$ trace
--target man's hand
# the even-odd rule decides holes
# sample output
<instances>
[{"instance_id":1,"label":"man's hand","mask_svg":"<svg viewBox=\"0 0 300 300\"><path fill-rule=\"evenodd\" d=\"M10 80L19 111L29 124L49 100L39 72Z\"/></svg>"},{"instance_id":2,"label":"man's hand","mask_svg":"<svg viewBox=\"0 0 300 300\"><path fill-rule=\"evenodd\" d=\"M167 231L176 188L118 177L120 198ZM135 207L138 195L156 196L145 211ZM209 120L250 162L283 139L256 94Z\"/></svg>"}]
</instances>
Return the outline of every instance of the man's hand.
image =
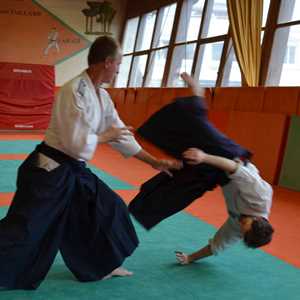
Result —
<instances>
[{"instance_id":1,"label":"man's hand","mask_svg":"<svg viewBox=\"0 0 300 300\"><path fill-rule=\"evenodd\" d=\"M158 159L152 166L153 168L164 172L168 174L168 175L172 177L173 176L170 170L178 170L182 168L183 166L182 162L177 160L172 160L162 159Z\"/></svg>"},{"instance_id":2,"label":"man's hand","mask_svg":"<svg viewBox=\"0 0 300 300\"><path fill-rule=\"evenodd\" d=\"M205 162L206 157L207 159L207 154L201 150L196 148L189 148L189 149L184 152L183 151L183 156L187 163L192 165L196 165Z\"/></svg>"},{"instance_id":3,"label":"man's hand","mask_svg":"<svg viewBox=\"0 0 300 300\"><path fill-rule=\"evenodd\" d=\"M126 139L126 136L132 136L133 134L132 132L133 128L129 126L121 127L117 127L113 125L110 127L105 131L100 134L98 139L99 143L105 143L117 141L121 141Z\"/></svg>"}]
</instances>

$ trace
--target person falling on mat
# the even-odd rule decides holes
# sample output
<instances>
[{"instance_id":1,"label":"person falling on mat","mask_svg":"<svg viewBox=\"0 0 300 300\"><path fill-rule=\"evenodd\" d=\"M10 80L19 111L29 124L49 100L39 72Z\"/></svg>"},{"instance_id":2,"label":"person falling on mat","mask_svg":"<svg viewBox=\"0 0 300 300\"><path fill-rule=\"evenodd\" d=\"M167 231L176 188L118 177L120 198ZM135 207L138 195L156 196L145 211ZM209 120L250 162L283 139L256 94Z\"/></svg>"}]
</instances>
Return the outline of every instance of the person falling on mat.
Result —
<instances>
[{"instance_id":1,"label":"person falling on mat","mask_svg":"<svg viewBox=\"0 0 300 300\"><path fill-rule=\"evenodd\" d=\"M186 163L192 165L207 164L224 171L230 180L227 184L221 186L224 196L229 217L216 233L213 238L209 240L209 244L195 252L189 255L180 251L175 251L178 262L184 265L211 255L216 255L233 244L242 239L247 247L254 248L260 247L267 244L271 241L274 230L268 219L272 203L272 196L273 192L271 187L266 181L261 178L255 165L248 160L242 161L238 159L234 160L206 153L200 149L194 148L189 148L183 153L183 157ZM192 77L183 72L182 77L191 89L195 95L204 95L203 89L199 87L197 83Z\"/></svg>"},{"instance_id":2,"label":"person falling on mat","mask_svg":"<svg viewBox=\"0 0 300 300\"><path fill-rule=\"evenodd\" d=\"M192 165L204 163L218 168L226 172L230 180L227 184L222 187L229 217L206 246L191 254L186 254L180 251L175 251L177 260L182 264L188 264L192 262L212 255L216 255L236 242L243 239L245 245L251 248L256 248L267 244L271 241L274 230L268 220L272 203L272 189L270 185L260 177L258 170L252 163L236 160L232 160L222 157L208 154L199 149L194 148L190 148L183 153L186 162Z\"/></svg>"},{"instance_id":3,"label":"person falling on mat","mask_svg":"<svg viewBox=\"0 0 300 300\"><path fill-rule=\"evenodd\" d=\"M192 92L192 96L178 98L163 107L149 118L136 132L145 139L179 160L183 159L182 154L189 148L199 148L208 153L232 159L238 157L245 160L251 157L251 152L234 142L218 130L213 125L209 120L207 114L207 107L204 96L204 90L200 88L188 74L184 73L181 76L191 88ZM206 192L213 189L217 186L226 184L229 180L224 171L207 164L191 165L184 162L183 168L174 172L172 177L168 176L162 172L151 178L142 185L140 191L129 204L129 210L139 223L149 230L165 219L182 210L192 202L200 197Z\"/></svg>"}]
</instances>

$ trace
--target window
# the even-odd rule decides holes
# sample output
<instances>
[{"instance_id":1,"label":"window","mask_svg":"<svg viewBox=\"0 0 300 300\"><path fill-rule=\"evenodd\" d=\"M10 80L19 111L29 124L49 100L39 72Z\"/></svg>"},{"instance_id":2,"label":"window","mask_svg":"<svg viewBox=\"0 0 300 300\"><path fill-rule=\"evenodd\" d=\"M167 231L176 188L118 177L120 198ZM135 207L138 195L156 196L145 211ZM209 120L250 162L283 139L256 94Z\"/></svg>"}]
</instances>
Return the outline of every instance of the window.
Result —
<instances>
[{"instance_id":1,"label":"window","mask_svg":"<svg viewBox=\"0 0 300 300\"><path fill-rule=\"evenodd\" d=\"M286 49L284 60L283 64L295 64L295 58L296 50L296 46L288 46Z\"/></svg>"},{"instance_id":2,"label":"window","mask_svg":"<svg viewBox=\"0 0 300 300\"><path fill-rule=\"evenodd\" d=\"M263 27L267 24L266 23L267 18L270 5L270 0L264 0L263 3L263 14L262 25Z\"/></svg>"},{"instance_id":3,"label":"window","mask_svg":"<svg viewBox=\"0 0 300 300\"><path fill-rule=\"evenodd\" d=\"M223 49L224 42L218 42L214 43L210 43L201 45L200 49L198 54L197 65L195 72L195 78L198 78L201 86L215 86L216 81L217 79L219 66Z\"/></svg>"},{"instance_id":4,"label":"window","mask_svg":"<svg viewBox=\"0 0 300 300\"><path fill-rule=\"evenodd\" d=\"M181 72L185 71L189 73L193 72L196 79L197 77L201 86L214 86L217 80L223 48L225 38L224 34L228 33L228 21L226 0L183 0L182 7L180 14L180 21L177 30L175 45L172 57L170 70L167 83L168 86L185 86L179 75Z\"/></svg>"},{"instance_id":5,"label":"window","mask_svg":"<svg viewBox=\"0 0 300 300\"><path fill-rule=\"evenodd\" d=\"M229 21L227 11L227 7L226 0L210 0L212 1L208 1L208 3L206 15L204 21L204 27L202 33L202 38L215 36L224 35L228 33Z\"/></svg>"},{"instance_id":6,"label":"window","mask_svg":"<svg viewBox=\"0 0 300 300\"><path fill-rule=\"evenodd\" d=\"M300 66L299 51L300 47L296 47L300 42L300 25L293 25L295 26L290 26L279 28L276 31L273 45L271 59L268 72L267 81L267 85L295 86L300 84Z\"/></svg>"},{"instance_id":7,"label":"window","mask_svg":"<svg viewBox=\"0 0 300 300\"><path fill-rule=\"evenodd\" d=\"M154 48L165 46L169 44L172 30L173 26L176 9L176 4L173 4L173 5L161 8L159 12L158 21L154 38L153 47Z\"/></svg>"},{"instance_id":8,"label":"window","mask_svg":"<svg viewBox=\"0 0 300 300\"><path fill-rule=\"evenodd\" d=\"M223 46L222 43L216 43L211 45L212 53L212 57L211 55L212 60L217 61L219 61L221 57L222 51Z\"/></svg>"},{"instance_id":9,"label":"window","mask_svg":"<svg viewBox=\"0 0 300 300\"><path fill-rule=\"evenodd\" d=\"M204 2L206 1L202 0L197 0L199 1L191 0L187 0L183 2L183 3L181 12L179 25L176 38L176 42L182 42L196 40L198 37L202 17Z\"/></svg>"},{"instance_id":10,"label":"window","mask_svg":"<svg viewBox=\"0 0 300 300\"><path fill-rule=\"evenodd\" d=\"M140 26L137 39L137 43L136 50L138 51L145 50L150 48L154 27L156 16L156 12L152 12L147 14L142 17Z\"/></svg>"},{"instance_id":11,"label":"window","mask_svg":"<svg viewBox=\"0 0 300 300\"><path fill-rule=\"evenodd\" d=\"M286 23L288 22L300 20L300 0L283 0L285 1L281 1L281 5L280 10L278 23Z\"/></svg>"},{"instance_id":12,"label":"window","mask_svg":"<svg viewBox=\"0 0 300 300\"><path fill-rule=\"evenodd\" d=\"M171 67L168 80L168 86L173 87L184 87L185 85L183 81L179 75L183 72L191 73L193 61L195 50L196 44L194 43L192 44L177 46L175 48L173 54L172 60Z\"/></svg>"},{"instance_id":13,"label":"window","mask_svg":"<svg viewBox=\"0 0 300 300\"><path fill-rule=\"evenodd\" d=\"M123 46L123 52L124 54L132 52L134 49L134 47L136 36L138 26L139 18L132 18L134 19L129 19L126 26L124 39Z\"/></svg>"},{"instance_id":14,"label":"window","mask_svg":"<svg viewBox=\"0 0 300 300\"><path fill-rule=\"evenodd\" d=\"M147 13L136 18L127 19L122 46L124 55L120 70L115 82L115 86L122 87L161 86L165 70L166 61L173 27L177 4L172 4L172 5L161 7L160 9ZM130 78L126 80L126 76L130 76Z\"/></svg>"},{"instance_id":15,"label":"window","mask_svg":"<svg viewBox=\"0 0 300 300\"><path fill-rule=\"evenodd\" d=\"M131 74L130 81L129 85L132 87L137 87L142 86L143 81L145 72L146 63L147 59L147 55L138 55L140 56L135 56L133 60L132 70Z\"/></svg>"},{"instance_id":16,"label":"window","mask_svg":"<svg viewBox=\"0 0 300 300\"><path fill-rule=\"evenodd\" d=\"M225 64L223 77L222 81L222 85L225 86L241 86L241 73L235 54L234 48L232 42L230 41L226 62Z\"/></svg>"},{"instance_id":17,"label":"window","mask_svg":"<svg viewBox=\"0 0 300 300\"><path fill-rule=\"evenodd\" d=\"M127 20L123 40L124 57L118 77L115 82L115 86L122 87L126 86L133 87L159 87L163 86L178 87L185 86L180 77L180 73L185 72L191 73L194 77L198 79L201 86L241 86L241 72L235 54L229 34L229 19L227 11L227 0L178 0L174 3ZM283 0L279 3L275 0L263 0L262 30L261 35L262 52L264 60L262 64L262 85L266 82L270 85L299 85L300 71L299 61L300 37L300 0ZM266 21L277 25L266 29ZM269 15L270 5L275 16ZM278 9L278 20L274 20L276 13ZM274 45L266 45L272 41Z\"/></svg>"},{"instance_id":18,"label":"window","mask_svg":"<svg viewBox=\"0 0 300 300\"><path fill-rule=\"evenodd\" d=\"M129 74L132 58L131 54L130 56L124 56L122 60L122 62L120 66L119 73L116 80L115 85L117 87L126 87L127 85Z\"/></svg>"},{"instance_id":19,"label":"window","mask_svg":"<svg viewBox=\"0 0 300 300\"><path fill-rule=\"evenodd\" d=\"M149 69L147 73L146 81L145 86L150 87L160 87L162 82L167 55L167 48L163 48L165 49L158 50L151 53L151 55L149 65Z\"/></svg>"},{"instance_id":20,"label":"window","mask_svg":"<svg viewBox=\"0 0 300 300\"><path fill-rule=\"evenodd\" d=\"M277 86L296 86L300 84L300 60L299 58L300 50L300 0L290 0L288 1L281 1L279 9L279 14L276 27L270 29L274 36L273 43L271 50L271 54L268 71L266 77L266 85Z\"/></svg>"}]
</instances>

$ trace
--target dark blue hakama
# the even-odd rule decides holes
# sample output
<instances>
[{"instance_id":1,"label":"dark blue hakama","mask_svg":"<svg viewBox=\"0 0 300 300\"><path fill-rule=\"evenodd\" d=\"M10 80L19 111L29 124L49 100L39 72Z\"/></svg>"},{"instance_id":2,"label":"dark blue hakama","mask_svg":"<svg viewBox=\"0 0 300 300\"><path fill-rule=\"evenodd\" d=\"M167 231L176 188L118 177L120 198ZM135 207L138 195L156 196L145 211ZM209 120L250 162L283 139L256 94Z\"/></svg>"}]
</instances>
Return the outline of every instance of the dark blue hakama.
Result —
<instances>
[{"instance_id":1,"label":"dark blue hakama","mask_svg":"<svg viewBox=\"0 0 300 300\"><path fill-rule=\"evenodd\" d=\"M74 159L61 152L42 143L23 163L18 170L17 189L11 205L5 218L0 221L0 287L12 289L33 289L37 288L48 272L59 250L65 262L68 267L79 281L91 281L100 279L121 265L126 257L130 256L138 245L138 239L128 213L127 207L120 197L87 168L85 163ZM39 151L57 162L61 165L49 172L36 166L37 156Z\"/></svg>"},{"instance_id":2,"label":"dark blue hakama","mask_svg":"<svg viewBox=\"0 0 300 300\"><path fill-rule=\"evenodd\" d=\"M215 128L208 119L206 107L201 97L192 96L186 97L178 98L152 115L137 131L142 137L178 159L182 159L182 153L192 147L199 148L210 154L222 156L231 159L238 157L248 159L251 157L251 153L247 150L230 139ZM200 197L206 192L212 190L218 185L224 185L230 181L225 172L215 167L203 163L195 166L185 164L181 170L172 172L173 176L171 177L162 172L151 178L142 185L140 191L130 203L129 210L139 223L149 230L165 219L180 211L186 207L196 199Z\"/></svg>"}]
</instances>

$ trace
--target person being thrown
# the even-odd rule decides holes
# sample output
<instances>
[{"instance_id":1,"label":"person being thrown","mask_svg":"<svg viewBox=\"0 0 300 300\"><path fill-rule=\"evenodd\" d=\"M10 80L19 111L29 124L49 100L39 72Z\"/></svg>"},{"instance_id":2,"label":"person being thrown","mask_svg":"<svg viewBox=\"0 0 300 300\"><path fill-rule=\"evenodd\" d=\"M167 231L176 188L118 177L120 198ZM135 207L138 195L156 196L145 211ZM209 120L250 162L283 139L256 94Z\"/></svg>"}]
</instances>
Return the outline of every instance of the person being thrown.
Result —
<instances>
[{"instance_id":1,"label":"person being thrown","mask_svg":"<svg viewBox=\"0 0 300 300\"><path fill-rule=\"evenodd\" d=\"M180 251L175 251L178 262L184 265L211 255L216 255L233 244L242 239L247 247L254 248L260 247L267 244L271 241L274 230L268 219L272 203L272 188L266 181L261 178L257 169L254 164L249 161L242 162L238 159L234 160L219 156L206 153L200 149L194 148L189 148L183 153L183 157L186 163L192 165L207 164L217 168L226 172L230 181L222 187L228 213L228 218L216 233L212 239L210 239L208 245L189 255ZM195 95L204 96L204 91L191 76L183 72L182 77L191 89Z\"/></svg>"},{"instance_id":2,"label":"person being thrown","mask_svg":"<svg viewBox=\"0 0 300 300\"><path fill-rule=\"evenodd\" d=\"M215 128L208 118L207 107L204 96L204 89L200 88L189 74L183 73L181 75L183 79L190 87L192 91L192 96L176 98L151 116L137 131L140 136L172 156L184 162L183 169L172 171L173 176L171 177L161 172L144 183L141 187L140 191L129 204L129 210L139 223L149 230L165 219L182 210L192 202L200 197L206 192L213 189L219 185L224 185L228 183L229 179L224 171L208 164L191 165L186 163L182 154L189 148L199 148L208 153L232 159L238 157L244 160L249 160L252 154L246 149L239 145Z\"/></svg>"}]
</instances>

